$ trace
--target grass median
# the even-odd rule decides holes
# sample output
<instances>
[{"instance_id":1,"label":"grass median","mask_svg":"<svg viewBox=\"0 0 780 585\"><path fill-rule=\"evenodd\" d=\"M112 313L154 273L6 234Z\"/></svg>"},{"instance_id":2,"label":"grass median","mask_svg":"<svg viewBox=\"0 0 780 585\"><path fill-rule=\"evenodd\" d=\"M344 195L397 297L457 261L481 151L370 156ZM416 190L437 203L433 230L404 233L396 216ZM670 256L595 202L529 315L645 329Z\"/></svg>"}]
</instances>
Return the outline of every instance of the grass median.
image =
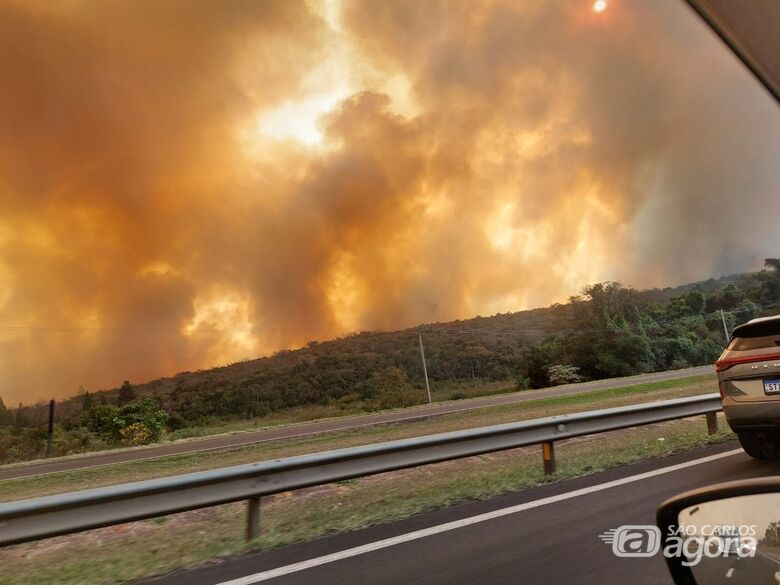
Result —
<instances>
[{"instance_id":1,"label":"grass median","mask_svg":"<svg viewBox=\"0 0 780 585\"><path fill-rule=\"evenodd\" d=\"M557 447L558 468L554 476L543 476L539 446L518 449L284 493L263 499L262 536L251 544L243 541L245 508L243 504L228 505L21 545L0 550L3 584L11 585L119 583L247 551L277 547L306 541L334 532L352 530L378 523L391 521L472 499L481 499L551 481L558 481L647 458L660 456L731 438L722 420L718 434L708 436L703 416L560 442Z\"/></svg>"},{"instance_id":2,"label":"grass median","mask_svg":"<svg viewBox=\"0 0 780 585\"><path fill-rule=\"evenodd\" d=\"M0 502L115 484L282 457L443 432L569 413L713 392L713 376L707 375L676 380L656 382L558 397L545 398L518 403L466 411L419 420L324 433L227 449L149 459L10 480L0 481Z\"/></svg>"}]
</instances>

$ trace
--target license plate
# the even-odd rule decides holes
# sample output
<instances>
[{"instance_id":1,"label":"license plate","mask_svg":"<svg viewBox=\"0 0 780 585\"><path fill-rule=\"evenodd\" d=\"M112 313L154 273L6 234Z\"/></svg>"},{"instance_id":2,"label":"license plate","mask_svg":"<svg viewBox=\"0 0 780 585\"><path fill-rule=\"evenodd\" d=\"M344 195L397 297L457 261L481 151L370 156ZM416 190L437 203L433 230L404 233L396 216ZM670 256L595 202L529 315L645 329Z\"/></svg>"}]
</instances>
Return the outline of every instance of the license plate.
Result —
<instances>
[{"instance_id":1,"label":"license plate","mask_svg":"<svg viewBox=\"0 0 780 585\"><path fill-rule=\"evenodd\" d=\"M773 378L771 379L764 379L763 381L764 391L766 395L780 394L780 378Z\"/></svg>"}]
</instances>

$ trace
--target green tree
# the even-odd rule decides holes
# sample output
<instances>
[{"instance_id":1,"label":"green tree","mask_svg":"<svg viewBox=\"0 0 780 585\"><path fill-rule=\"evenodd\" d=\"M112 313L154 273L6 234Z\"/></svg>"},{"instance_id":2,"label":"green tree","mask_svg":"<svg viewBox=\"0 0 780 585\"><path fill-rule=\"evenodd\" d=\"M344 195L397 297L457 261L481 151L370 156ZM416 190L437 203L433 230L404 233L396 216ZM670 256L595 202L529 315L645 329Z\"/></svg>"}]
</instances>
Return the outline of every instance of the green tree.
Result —
<instances>
[{"instance_id":1,"label":"green tree","mask_svg":"<svg viewBox=\"0 0 780 585\"><path fill-rule=\"evenodd\" d=\"M120 408L114 420L116 433L120 442L133 445L147 444L157 441L161 437L168 419L168 415L161 407L157 400L148 397Z\"/></svg>"},{"instance_id":2,"label":"green tree","mask_svg":"<svg viewBox=\"0 0 780 585\"><path fill-rule=\"evenodd\" d=\"M745 298L745 293L733 283L729 283L728 285L711 293L707 298L706 311L711 312L717 311L721 309L726 310L731 310L738 306Z\"/></svg>"},{"instance_id":3,"label":"green tree","mask_svg":"<svg viewBox=\"0 0 780 585\"><path fill-rule=\"evenodd\" d=\"M521 370L523 370L531 388L541 388L546 387L549 383L547 376L547 372L548 364L553 361L553 355L557 355L558 351L558 343L554 340L549 340L539 345L533 345L525 347L522 354L521 361L522 365Z\"/></svg>"},{"instance_id":4,"label":"green tree","mask_svg":"<svg viewBox=\"0 0 780 585\"><path fill-rule=\"evenodd\" d=\"M776 272L780 272L780 258L766 258L764 261L765 268L768 270L772 270Z\"/></svg>"},{"instance_id":5,"label":"green tree","mask_svg":"<svg viewBox=\"0 0 780 585\"><path fill-rule=\"evenodd\" d=\"M145 398L139 401L119 407L108 405L93 405L83 416L83 424L91 431L108 441L119 444L137 445L146 444L159 440L168 420L168 415L160 406L159 402L152 398Z\"/></svg>"},{"instance_id":6,"label":"green tree","mask_svg":"<svg viewBox=\"0 0 780 585\"><path fill-rule=\"evenodd\" d=\"M515 377L515 389L518 391L529 390L531 382L529 378L520 374Z\"/></svg>"},{"instance_id":7,"label":"green tree","mask_svg":"<svg viewBox=\"0 0 780 585\"><path fill-rule=\"evenodd\" d=\"M397 408L422 403L422 391L415 390L409 382L405 371L395 366L390 366L372 373L369 383L373 393L377 398L381 408Z\"/></svg>"},{"instance_id":8,"label":"green tree","mask_svg":"<svg viewBox=\"0 0 780 585\"><path fill-rule=\"evenodd\" d=\"M26 427L30 425L29 409L20 402L16 410L14 417L14 426L19 428Z\"/></svg>"},{"instance_id":9,"label":"green tree","mask_svg":"<svg viewBox=\"0 0 780 585\"><path fill-rule=\"evenodd\" d=\"M125 380L120 388L118 393L117 402L119 406L125 405L131 402L136 399L136 392L133 386L128 382L130 381Z\"/></svg>"},{"instance_id":10,"label":"green tree","mask_svg":"<svg viewBox=\"0 0 780 585\"><path fill-rule=\"evenodd\" d=\"M0 425L12 425L14 417L10 410L7 408L2 399L0 396Z\"/></svg>"},{"instance_id":11,"label":"green tree","mask_svg":"<svg viewBox=\"0 0 780 585\"><path fill-rule=\"evenodd\" d=\"M673 319L700 315L705 311L707 296L701 291L695 290L672 298L667 307L666 312L669 317Z\"/></svg>"},{"instance_id":12,"label":"green tree","mask_svg":"<svg viewBox=\"0 0 780 585\"><path fill-rule=\"evenodd\" d=\"M582 292L583 298L574 296L571 300L575 313L575 317L580 327L606 327L623 323L632 323L636 321L645 303L635 289L624 287L620 282L605 282L585 287Z\"/></svg>"},{"instance_id":13,"label":"green tree","mask_svg":"<svg viewBox=\"0 0 780 585\"><path fill-rule=\"evenodd\" d=\"M82 411L88 411L92 406L94 402L92 395L87 391L82 395Z\"/></svg>"},{"instance_id":14,"label":"green tree","mask_svg":"<svg viewBox=\"0 0 780 585\"><path fill-rule=\"evenodd\" d=\"M94 433L107 440L115 440L117 437L118 428L116 420L119 410L117 407L110 405L98 404L92 406L82 414L82 424Z\"/></svg>"}]
</instances>

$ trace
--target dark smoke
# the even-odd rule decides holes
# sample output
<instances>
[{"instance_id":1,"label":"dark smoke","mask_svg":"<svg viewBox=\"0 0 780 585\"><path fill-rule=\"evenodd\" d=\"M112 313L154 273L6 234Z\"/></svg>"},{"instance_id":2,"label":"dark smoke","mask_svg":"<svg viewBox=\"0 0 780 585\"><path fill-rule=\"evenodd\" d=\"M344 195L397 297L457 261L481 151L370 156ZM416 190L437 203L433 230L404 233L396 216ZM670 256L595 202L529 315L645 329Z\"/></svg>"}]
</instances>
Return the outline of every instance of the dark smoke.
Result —
<instances>
[{"instance_id":1,"label":"dark smoke","mask_svg":"<svg viewBox=\"0 0 780 585\"><path fill-rule=\"evenodd\" d=\"M615 278L636 286L662 286L755 267L778 250L780 123L776 105L682 2L610 1L605 13L594 14L589 2L356 2L344 2L335 26L314 4L290 2L194 2L5 3L0 10L0 394L7 403L73 393L80 383L91 389L239 359L362 328L388 328L531 307L565 299L586 283ZM256 131L258 118L280 107L307 99L329 83L350 89L320 121L321 146L273 138ZM403 108L390 87L398 80L413 108ZM328 58L338 63L337 74L314 75Z\"/></svg>"}]
</instances>

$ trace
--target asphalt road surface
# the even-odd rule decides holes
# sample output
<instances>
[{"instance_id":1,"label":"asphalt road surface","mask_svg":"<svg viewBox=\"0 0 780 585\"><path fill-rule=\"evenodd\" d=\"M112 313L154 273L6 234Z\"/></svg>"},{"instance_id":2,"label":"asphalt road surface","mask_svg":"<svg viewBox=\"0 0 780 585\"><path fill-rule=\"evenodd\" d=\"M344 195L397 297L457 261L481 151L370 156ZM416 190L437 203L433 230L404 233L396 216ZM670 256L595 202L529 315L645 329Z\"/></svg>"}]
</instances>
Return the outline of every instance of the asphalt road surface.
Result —
<instances>
[{"instance_id":1,"label":"asphalt road surface","mask_svg":"<svg viewBox=\"0 0 780 585\"><path fill-rule=\"evenodd\" d=\"M718 482L777 474L780 462L752 460L743 453L735 441L669 457L646 461L575 479L549 484L480 502L472 502L404 520L349 533L334 535L296 546L233 557L220 562L143 581L149 585L248 585L265 581L277 585L342 585L346 583L381 585L469 585L570 583L580 585L672 583L661 555L645 558L620 558L597 536L622 525L654 525L657 506L664 500L683 491ZM768 567L744 565L727 577L730 562L708 567L708 571L721 574L726 583L769 571Z\"/></svg>"},{"instance_id":2,"label":"asphalt road surface","mask_svg":"<svg viewBox=\"0 0 780 585\"><path fill-rule=\"evenodd\" d=\"M160 457L228 448L262 442L296 437L320 433L414 420L492 406L516 403L541 398L562 396L650 382L676 379L709 373L713 373L713 392L715 388L714 366L702 366L671 371L646 374L624 378L615 378L555 387L546 389L525 391L473 399L428 405L374 414L338 418L228 435L223 435L194 440L176 442L123 451L108 452L74 458L55 459L18 466L0 467L0 480L28 477L43 474Z\"/></svg>"}]
</instances>

